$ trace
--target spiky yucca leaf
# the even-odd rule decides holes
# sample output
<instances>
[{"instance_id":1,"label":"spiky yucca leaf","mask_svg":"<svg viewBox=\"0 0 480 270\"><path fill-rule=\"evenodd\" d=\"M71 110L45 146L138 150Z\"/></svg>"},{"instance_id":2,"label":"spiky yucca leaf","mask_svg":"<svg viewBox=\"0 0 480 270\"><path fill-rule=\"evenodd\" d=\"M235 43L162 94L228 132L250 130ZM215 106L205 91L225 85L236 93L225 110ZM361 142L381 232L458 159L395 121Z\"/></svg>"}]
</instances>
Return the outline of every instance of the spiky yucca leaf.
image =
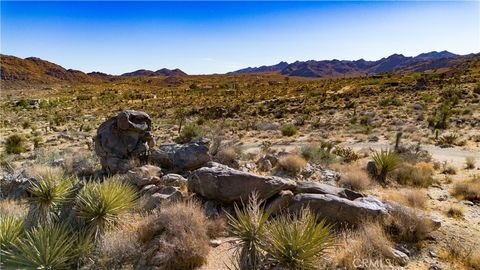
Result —
<instances>
[{"instance_id":1,"label":"spiky yucca leaf","mask_svg":"<svg viewBox=\"0 0 480 270\"><path fill-rule=\"evenodd\" d=\"M5 266L17 269L70 269L74 259L77 256L75 247L76 243L75 238L70 232L66 226L62 224L45 223L37 227L33 227L26 235L24 239L19 240L11 249L6 250L2 250L2 256Z\"/></svg>"},{"instance_id":2,"label":"spiky yucca leaf","mask_svg":"<svg viewBox=\"0 0 480 270\"><path fill-rule=\"evenodd\" d=\"M129 184L116 179L109 179L101 183L95 182L87 183L80 193L77 199L76 210L77 217L96 232L99 232L115 223L119 215L126 212L135 207L135 203L137 198L137 194L133 187Z\"/></svg>"},{"instance_id":3,"label":"spiky yucca leaf","mask_svg":"<svg viewBox=\"0 0 480 270\"><path fill-rule=\"evenodd\" d=\"M265 211L261 205L262 201L258 199L258 195L254 192L249 199L249 203L241 209L235 203L235 217L228 213L226 213L229 225L231 226L230 233L239 240L237 245L235 247L235 253L239 260L239 269L258 269L263 259L263 253L260 247L261 243L264 239L265 229L270 213Z\"/></svg>"},{"instance_id":4,"label":"spiky yucca leaf","mask_svg":"<svg viewBox=\"0 0 480 270\"><path fill-rule=\"evenodd\" d=\"M383 149L380 151L375 151L372 156L372 157L374 161L377 172L377 177L379 181L384 182L385 182L386 179L388 174L389 173L397 168L401 163L401 159L394 151L388 150L383 150Z\"/></svg>"},{"instance_id":5,"label":"spiky yucca leaf","mask_svg":"<svg viewBox=\"0 0 480 270\"><path fill-rule=\"evenodd\" d=\"M316 269L316 264L327 249L333 245L333 238L330 232L330 226L326 225L324 220L318 222L317 218L307 209L302 209L298 215L282 215L268 223L268 228L266 231L266 240L261 246L265 250L267 262L278 267L285 269Z\"/></svg>"},{"instance_id":6,"label":"spiky yucca leaf","mask_svg":"<svg viewBox=\"0 0 480 270\"><path fill-rule=\"evenodd\" d=\"M7 249L11 246L15 244L17 240L23 233L24 227L24 223L23 218L12 216L0 216L0 249Z\"/></svg>"},{"instance_id":7,"label":"spiky yucca leaf","mask_svg":"<svg viewBox=\"0 0 480 270\"><path fill-rule=\"evenodd\" d=\"M50 171L46 175L39 177L37 181L32 181L31 187L28 190L30 194L28 201L30 205L29 211L27 219L29 227L41 222L50 222L54 221L58 218L61 206L68 202L73 187L74 179L67 177L65 177L61 174Z\"/></svg>"}]
</instances>

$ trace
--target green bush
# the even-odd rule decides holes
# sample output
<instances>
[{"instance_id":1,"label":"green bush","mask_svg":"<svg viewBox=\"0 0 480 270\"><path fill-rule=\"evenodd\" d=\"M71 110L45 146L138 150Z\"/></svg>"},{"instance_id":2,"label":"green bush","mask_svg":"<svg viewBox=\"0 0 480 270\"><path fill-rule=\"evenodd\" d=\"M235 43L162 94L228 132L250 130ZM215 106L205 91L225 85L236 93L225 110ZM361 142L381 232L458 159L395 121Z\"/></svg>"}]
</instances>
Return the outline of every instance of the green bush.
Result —
<instances>
[{"instance_id":1,"label":"green bush","mask_svg":"<svg viewBox=\"0 0 480 270\"><path fill-rule=\"evenodd\" d=\"M326 225L324 220L318 222L317 217L312 214L310 210L304 209L297 215L282 215L268 223L266 234L266 240L263 244L263 248L266 253L266 262L276 268L285 269L317 269L317 263L321 260L321 256L325 254L326 250L333 246L333 238L330 232L330 226Z\"/></svg>"},{"instance_id":2,"label":"green bush","mask_svg":"<svg viewBox=\"0 0 480 270\"><path fill-rule=\"evenodd\" d=\"M193 124L187 124L180 132L179 137L175 140L179 143L187 143L191 141L199 138L203 136L204 135L204 131L203 130L200 126Z\"/></svg>"},{"instance_id":3,"label":"green bush","mask_svg":"<svg viewBox=\"0 0 480 270\"><path fill-rule=\"evenodd\" d=\"M22 153L26 151L25 141L25 137L15 134L8 137L5 143L5 150L7 154L18 154Z\"/></svg>"},{"instance_id":4,"label":"green bush","mask_svg":"<svg viewBox=\"0 0 480 270\"><path fill-rule=\"evenodd\" d=\"M297 133L297 129L294 125L290 124L286 124L281 127L281 132L283 136L292 136L296 134Z\"/></svg>"},{"instance_id":5,"label":"green bush","mask_svg":"<svg viewBox=\"0 0 480 270\"><path fill-rule=\"evenodd\" d=\"M124 213L134 208L137 198L137 194L133 187L129 184L116 179L108 179L101 183L95 182L90 182L86 184L77 197L77 200L75 208L77 217L81 223L92 229L96 232L100 232L114 224L117 220L120 214Z\"/></svg>"}]
</instances>

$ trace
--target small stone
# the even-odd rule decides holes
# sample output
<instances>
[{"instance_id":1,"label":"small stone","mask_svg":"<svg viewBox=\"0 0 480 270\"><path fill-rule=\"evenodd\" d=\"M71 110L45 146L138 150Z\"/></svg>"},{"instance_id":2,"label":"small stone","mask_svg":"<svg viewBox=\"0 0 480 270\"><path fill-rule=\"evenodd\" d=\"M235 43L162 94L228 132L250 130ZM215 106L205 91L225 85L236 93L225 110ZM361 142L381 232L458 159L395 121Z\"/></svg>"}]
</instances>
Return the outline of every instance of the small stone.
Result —
<instances>
[{"instance_id":1,"label":"small stone","mask_svg":"<svg viewBox=\"0 0 480 270\"><path fill-rule=\"evenodd\" d=\"M437 258L438 256L439 255L435 252L431 250L430 249L429 254L430 256L434 258Z\"/></svg>"},{"instance_id":2,"label":"small stone","mask_svg":"<svg viewBox=\"0 0 480 270\"><path fill-rule=\"evenodd\" d=\"M463 201L463 204L470 206L474 206L474 203L470 201L465 201L467 200Z\"/></svg>"},{"instance_id":3,"label":"small stone","mask_svg":"<svg viewBox=\"0 0 480 270\"><path fill-rule=\"evenodd\" d=\"M209 241L210 246L215 247L216 247L222 244L222 240L218 239L213 239Z\"/></svg>"},{"instance_id":4,"label":"small stone","mask_svg":"<svg viewBox=\"0 0 480 270\"><path fill-rule=\"evenodd\" d=\"M430 264L429 270L442 270L442 268L436 264L432 264L431 266Z\"/></svg>"}]
</instances>

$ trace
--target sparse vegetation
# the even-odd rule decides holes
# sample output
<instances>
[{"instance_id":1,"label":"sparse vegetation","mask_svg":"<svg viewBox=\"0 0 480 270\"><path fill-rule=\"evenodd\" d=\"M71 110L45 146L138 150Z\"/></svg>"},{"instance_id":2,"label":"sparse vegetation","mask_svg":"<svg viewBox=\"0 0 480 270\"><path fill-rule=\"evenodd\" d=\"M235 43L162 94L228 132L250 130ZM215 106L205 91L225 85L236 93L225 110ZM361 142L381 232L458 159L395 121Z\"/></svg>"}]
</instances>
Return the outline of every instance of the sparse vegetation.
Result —
<instances>
[{"instance_id":1,"label":"sparse vegetation","mask_svg":"<svg viewBox=\"0 0 480 270\"><path fill-rule=\"evenodd\" d=\"M22 153L26 151L25 138L22 136L15 134L8 137L5 143L5 150L7 154L18 154Z\"/></svg>"},{"instance_id":2,"label":"sparse vegetation","mask_svg":"<svg viewBox=\"0 0 480 270\"><path fill-rule=\"evenodd\" d=\"M375 151L372 156L373 159L375 163L376 170L377 172L376 177L380 182L384 183L386 180L389 173L390 173L397 168L401 164L401 160L395 152L388 150L383 150L379 151Z\"/></svg>"},{"instance_id":3,"label":"sparse vegetation","mask_svg":"<svg viewBox=\"0 0 480 270\"><path fill-rule=\"evenodd\" d=\"M278 162L279 168L284 171L290 174L295 175L301 171L305 166L306 165L306 161L301 157L297 155L290 154L280 158Z\"/></svg>"},{"instance_id":4,"label":"sparse vegetation","mask_svg":"<svg viewBox=\"0 0 480 270\"><path fill-rule=\"evenodd\" d=\"M283 136L288 136L288 137L292 136L296 134L298 130L297 129L294 125L290 124L286 124L281 127L281 132Z\"/></svg>"}]
</instances>

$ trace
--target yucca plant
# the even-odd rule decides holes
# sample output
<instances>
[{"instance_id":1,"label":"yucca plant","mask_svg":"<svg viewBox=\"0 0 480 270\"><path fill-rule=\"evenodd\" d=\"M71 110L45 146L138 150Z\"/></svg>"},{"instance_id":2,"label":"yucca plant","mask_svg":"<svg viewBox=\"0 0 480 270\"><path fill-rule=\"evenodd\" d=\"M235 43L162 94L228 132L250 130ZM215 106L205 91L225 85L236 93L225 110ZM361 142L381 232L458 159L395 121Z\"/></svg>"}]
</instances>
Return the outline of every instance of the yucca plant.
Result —
<instances>
[{"instance_id":1,"label":"yucca plant","mask_svg":"<svg viewBox=\"0 0 480 270\"><path fill-rule=\"evenodd\" d=\"M77 256L75 246L76 244L75 237L64 224L52 223L45 223L39 226L34 227L26 234L25 238L17 241L16 245L11 247L10 249L2 250L2 260L5 266L15 269L70 269L74 261Z\"/></svg>"},{"instance_id":2,"label":"yucca plant","mask_svg":"<svg viewBox=\"0 0 480 270\"><path fill-rule=\"evenodd\" d=\"M235 216L228 213L226 213L229 225L231 226L230 232L238 241L235 247L235 256L238 257L238 269L259 269L264 256L260 246L264 240L266 226L270 213L261 206L262 201L258 199L257 193L253 193L249 198L249 203L240 208L235 204L234 208Z\"/></svg>"},{"instance_id":3,"label":"yucca plant","mask_svg":"<svg viewBox=\"0 0 480 270\"><path fill-rule=\"evenodd\" d=\"M383 150L379 151L375 151L372 156L373 159L375 164L376 170L376 176L379 181L384 182L385 182L388 174L394 170L401 164L401 160L399 156L393 151L389 150Z\"/></svg>"},{"instance_id":4,"label":"yucca plant","mask_svg":"<svg viewBox=\"0 0 480 270\"><path fill-rule=\"evenodd\" d=\"M12 216L0 216L0 249L4 250L15 244L18 238L23 234L24 228L24 222L23 218Z\"/></svg>"},{"instance_id":5,"label":"yucca plant","mask_svg":"<svg viewBox=\"0 0 480 270\"><path fill-rule=\"evenodd\" d=\"M124 213L135 207L137 197L137 193L133 187L129 184L116 179L109 179L101 183L97 182L88 182L80 192L77 198L77 202L75 207L76 215L79 220L97 233L114 224L117 220L120 214Z\"/></svg>"},{"instance_id":6,"label":"yucca plant","mask_svg":"<svg viewBox=\"0 0 480 270\"><path fill-rule=\"evenodd\" d=\"M266 241L261 244L266 253L266 262L281 269L317 269L317 264L321 257L333 244L333 238L330 232L330 226L325 224L324 220L319 222L316 216L307 209L302 209L297 215L282 215L268 223L266 234Z\"/></svg>"},{"instance_id":7,"label":"yucca plant","mask_svg":"<svg viewBox=\"0 0 480 270\"><path fill-rule=\"evenodd\" d=\"M31 227L39 223L56 221L60 213L61 206L69 201L69 198L72 192L73 182L74 182L72 178L65 177L61 174L49 171L43 176L39 177L37 181L32 181L31 186L28 190L30 197L27 199L30 205L27 220L27 227Z\"/></svg>"}]
</instances>

